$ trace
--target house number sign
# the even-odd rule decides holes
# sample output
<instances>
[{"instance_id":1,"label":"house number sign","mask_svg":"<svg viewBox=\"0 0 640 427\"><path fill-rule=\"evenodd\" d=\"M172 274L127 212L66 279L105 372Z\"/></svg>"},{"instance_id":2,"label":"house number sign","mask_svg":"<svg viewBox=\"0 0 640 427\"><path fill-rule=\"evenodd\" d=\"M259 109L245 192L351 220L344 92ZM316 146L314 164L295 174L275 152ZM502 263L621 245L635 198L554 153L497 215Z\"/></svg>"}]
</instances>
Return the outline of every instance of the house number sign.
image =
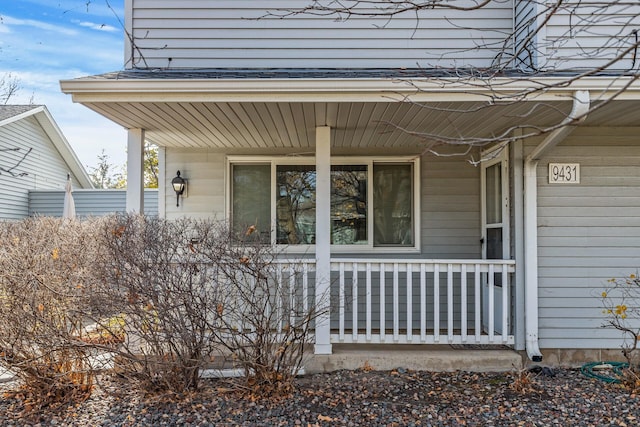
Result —
<instances>
[{"instance_id":1,"label":"house number sign","mask_svg":"<svg viewBox=\"0 0 640 427\"><path fill-rule=\"evenodd\" d=\"M549 184L561 184L566 183L575 184L580 183L580 164L576 163L549 163Z\"/></svg>"}]
</instances>

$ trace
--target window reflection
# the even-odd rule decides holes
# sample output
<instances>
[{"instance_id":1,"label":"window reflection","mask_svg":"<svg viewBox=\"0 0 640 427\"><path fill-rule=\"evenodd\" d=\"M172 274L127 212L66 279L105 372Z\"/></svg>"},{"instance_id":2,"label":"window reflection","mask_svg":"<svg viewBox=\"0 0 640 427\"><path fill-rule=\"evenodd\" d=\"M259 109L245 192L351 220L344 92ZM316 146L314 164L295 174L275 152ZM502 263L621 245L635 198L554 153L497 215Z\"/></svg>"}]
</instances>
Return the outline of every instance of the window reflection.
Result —
<instances>
[{"instance_id":1,"label":"window reflection","mask_svg":"<svg viewBox=\"0 0 640 427\"><path fill-rule=\"evenodd\" d=\"M414 241L413 230L412 178L413 174L411 164L395 164L375 163L373 174L374 197L373 201L374 215L374 246L412 246Z\"/></svg>"},{"instance_id":2,"label":"window reflection","mask_svg":"<svg viewBox=\"0 0 640 427\"><path fill-rule=\"evenodd\" d=\"M250 240L256 239L263 243L270 243L271 213L271 199L270 195L271 181L271 164L238 164L233 166L232 171L232 223L233 231L239 235L244 235L250 226L255 226L257 231L246 237Z\"/></svg>"},{"instance_id":3,"label":"window reflection","mask_svg":"<svg viewBox=\"0 0 640 427\"><path fill-rule=\"evenodd\" d=\"M501 172L501 164L498 163L487 168L486 169L486 220L487 224L502 223L502 190L501 185L502 181Z\"/></svg>"},{"instance_id":4,"label":"window reflection","mask_svg":"<svg viewBox=\"0 0 640 427\"><path fill-rule=\"evenodd\" d=\"M276 186L277 195L276 206L277 244L315 244L316 190L316 173L313 166L307 165L278 165L276 171Z\"/></svg>"},{"instance_id":5,"label":"window reflection","mask_svg":"<svg viewBox=\"0 0 640 427\"><path fill-rule=\"evenodd\" d=\"M336 245L357 244L367 244L367 165L341 165L331 167L331 243Z\"/></svg>"}]
</instances>

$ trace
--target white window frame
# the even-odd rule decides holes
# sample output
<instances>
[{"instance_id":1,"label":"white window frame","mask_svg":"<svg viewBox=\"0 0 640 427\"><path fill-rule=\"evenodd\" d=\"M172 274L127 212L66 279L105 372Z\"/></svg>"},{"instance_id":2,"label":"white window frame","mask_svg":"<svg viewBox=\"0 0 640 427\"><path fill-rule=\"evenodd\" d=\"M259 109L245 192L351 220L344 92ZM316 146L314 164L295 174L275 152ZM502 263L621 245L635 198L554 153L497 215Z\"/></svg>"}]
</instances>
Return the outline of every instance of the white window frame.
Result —
<instances>
[{"instance_id":1,"label":"white window frame","mask_svg":"<svg viewBox=\"0 0 640 427\"><path fill-rule=\"evenodd\" d=\"M331 165L366 165L368 177L367 182L367 244L357 244L345 245L331 244L331 253L416 253L421 251L420 182L420 158L416 156L331 156ZM371 197L373 193L373 167L374 163L405 163L413 165L413 189L412 200L414 244L410 246L373 246L374 225L373 204ZM232 178L231 174L233 164L270 164L271 170L271 186L270 190L271 210L271 244L280 248L286 253L313 253L316 245L285 245L276 243L276 174L278 165L316 165L315 156L238 156L227 156L225 171L226 190L225 201L226 205L225 210L227 220L231 221L232 191Z\"/></svg>"}]
</instances>

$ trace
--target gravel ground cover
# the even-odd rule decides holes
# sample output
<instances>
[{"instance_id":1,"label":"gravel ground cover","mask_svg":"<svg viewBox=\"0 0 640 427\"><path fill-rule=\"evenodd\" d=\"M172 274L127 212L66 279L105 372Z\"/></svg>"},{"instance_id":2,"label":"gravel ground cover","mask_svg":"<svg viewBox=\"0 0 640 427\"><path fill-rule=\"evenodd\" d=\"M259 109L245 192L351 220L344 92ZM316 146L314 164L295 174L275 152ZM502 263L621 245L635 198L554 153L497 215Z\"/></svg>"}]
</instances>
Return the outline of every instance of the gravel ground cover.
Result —
<instances>
[{"instance_id":1,"label":"gravel ground cover","mask_svg":"<svg viewBox=\"0 0 640 427\"><path fill-rule=\"evenodd\" d=\"M614 384L609 384L583 376L579 370L548 370L524 376L513 373L471 373L465 372L439 373L410 371L399 369L392 371L339 371L327 374L310 375L298 378L296 391L290 398L254 400L228 392L229 383L219 380L206 380L201 391L189 395L177 396L169 394L145 396L125 380L108 376L101 376L91 397L82 403L52 412L40 412L25 418L20 401L5 394L0 399L0 426L295 426L624 426L640 426L640 402L637 396ZM15 387L15 383L0 385L0 392Z\"/></svg>"}]
</instances>

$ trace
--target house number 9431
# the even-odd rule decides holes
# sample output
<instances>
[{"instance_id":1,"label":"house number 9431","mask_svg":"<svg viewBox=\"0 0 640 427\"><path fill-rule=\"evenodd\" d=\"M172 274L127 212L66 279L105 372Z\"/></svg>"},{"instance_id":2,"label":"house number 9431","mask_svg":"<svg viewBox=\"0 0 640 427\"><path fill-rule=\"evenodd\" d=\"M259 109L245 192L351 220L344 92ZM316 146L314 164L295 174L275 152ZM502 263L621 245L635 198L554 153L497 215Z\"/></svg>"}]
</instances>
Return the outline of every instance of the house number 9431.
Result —
<instances>
[{"instance_id":1,"label":"house number 9431","mask_svg":"<svg viewBox=\"0 0 640 427\"><path fill-rule=\"evenodd\" d=\"M551 184L570 183L574 184L580 182L580 165L576 163L549 163L549 183Z\"/></svg>"}]
</instances>

